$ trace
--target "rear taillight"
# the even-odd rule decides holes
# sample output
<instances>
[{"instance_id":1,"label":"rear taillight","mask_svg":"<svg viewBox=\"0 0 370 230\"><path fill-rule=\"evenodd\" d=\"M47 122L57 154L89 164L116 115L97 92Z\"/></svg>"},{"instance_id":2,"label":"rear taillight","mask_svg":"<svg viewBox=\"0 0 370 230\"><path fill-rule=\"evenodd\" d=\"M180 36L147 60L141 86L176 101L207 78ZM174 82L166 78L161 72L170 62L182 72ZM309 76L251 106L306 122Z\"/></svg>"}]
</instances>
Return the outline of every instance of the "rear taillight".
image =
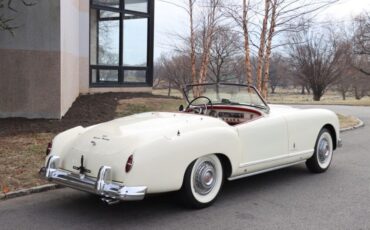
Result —
<instances>
[{"instance_id":1,"label":"rear taillight","mask_svg":"<svg viewBox=\"0 0 370 230\"><path fill-rule=\"evenodd\" d=\"M48 143L48 145L46 151L46 155L47 157L50 153L52 149L52 142Z\"/></svg>"},{"instance_id":2,"label":"rear taillight","mask_svg":"<svg viewBox=\"0 0 370 230\"><path fill-rule=\"evenodd\" d=\"M131 170L133 166L133 155L129 156L129 157L126 163L125 169L126 173L129 173Z\"/></svg>"}]
</instances>

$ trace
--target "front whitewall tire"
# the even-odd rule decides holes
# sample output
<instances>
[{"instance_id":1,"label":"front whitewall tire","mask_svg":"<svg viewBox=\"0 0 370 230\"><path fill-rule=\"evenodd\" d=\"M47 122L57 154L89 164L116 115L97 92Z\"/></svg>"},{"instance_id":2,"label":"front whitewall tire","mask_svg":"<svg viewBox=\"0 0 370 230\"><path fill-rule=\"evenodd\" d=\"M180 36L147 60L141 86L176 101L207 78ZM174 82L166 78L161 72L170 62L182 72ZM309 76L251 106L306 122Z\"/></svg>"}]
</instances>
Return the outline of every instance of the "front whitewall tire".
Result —
<instances>
[{"instance_id":1,"label":"front whitewall tire","mask_svg":"<svg viewBox=\"0 0 370 230\"><path fill-rule=\"evenodd\" d=\"M320 173L324 172L329 168L332 161L334 148L333 142L333 138L328 130L324 128L320 132L317 139L315 146L315 150L314 154L311 158L306 161L306 165L308 169L312 172L316 173Z\"/></svg>"}]
</instances>

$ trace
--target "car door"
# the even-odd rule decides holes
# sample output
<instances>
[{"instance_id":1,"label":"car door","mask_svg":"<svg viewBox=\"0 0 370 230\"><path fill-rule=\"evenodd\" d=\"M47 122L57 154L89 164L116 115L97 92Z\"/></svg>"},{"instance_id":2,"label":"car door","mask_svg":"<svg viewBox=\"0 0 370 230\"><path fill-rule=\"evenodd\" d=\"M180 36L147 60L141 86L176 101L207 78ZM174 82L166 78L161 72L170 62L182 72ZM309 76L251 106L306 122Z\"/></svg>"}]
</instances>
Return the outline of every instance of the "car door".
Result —
<instances>
[{"instance_id":1,"label":"car door","mask_svg":"<svg viewBox=\"0 0 370 230\"><path fill-rule=\"evenodd\" d=\"M269 115L265 115L259 119L239 125L236 127L240 138L242 155L242 162L240 165L240 171L243 173L251 173L273 167L283 164L288 156L288 131L287 124L283 116Z\"/></svg>"}]
</instances>

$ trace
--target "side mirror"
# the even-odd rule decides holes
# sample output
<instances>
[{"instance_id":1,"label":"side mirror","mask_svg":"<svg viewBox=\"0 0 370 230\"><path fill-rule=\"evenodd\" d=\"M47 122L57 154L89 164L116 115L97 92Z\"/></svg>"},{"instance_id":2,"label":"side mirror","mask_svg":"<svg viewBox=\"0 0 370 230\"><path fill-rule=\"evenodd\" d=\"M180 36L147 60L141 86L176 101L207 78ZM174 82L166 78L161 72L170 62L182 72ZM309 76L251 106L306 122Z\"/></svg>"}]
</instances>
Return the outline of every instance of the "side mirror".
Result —
<instances>
[{"instance_id":1,"label":"side mirror","mask_svg":"<svg viewBox=\"0 0 370 230\"><path fill-rule=\"evenodd\" d=\"M184 111L184 106L182 105L179 106L179 110L180 112Z\"/></svg>"}]
</instances>

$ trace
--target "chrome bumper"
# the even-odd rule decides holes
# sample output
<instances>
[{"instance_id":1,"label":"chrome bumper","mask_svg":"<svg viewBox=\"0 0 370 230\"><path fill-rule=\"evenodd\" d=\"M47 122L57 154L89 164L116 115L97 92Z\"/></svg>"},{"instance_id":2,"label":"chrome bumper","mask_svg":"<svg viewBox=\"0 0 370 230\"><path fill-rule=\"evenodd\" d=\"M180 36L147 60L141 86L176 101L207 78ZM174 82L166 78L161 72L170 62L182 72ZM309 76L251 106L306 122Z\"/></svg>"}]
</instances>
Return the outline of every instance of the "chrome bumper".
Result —
<instances>
[{"instance_id":1,"label":"chrome bumper","mask_svg":"<svg viewBox=\"0 0 370 230\"><path fill-rule=\"evenodd\" d=\"M339 138L338 140L337 147L340 148L344 145L343 144L342 139Z\"/></svg>"},{"instance_id":2,"label":"chrome bumper","mask_svg":"<svg viewBox=\"0 0 370 230\"><path fill-rule=\"evenodd\" d=\"M84 175L77 175L65 170L58 169L60 158L57 156L51 156L48 160L46 167L40 168L40 175L48 180L52 182L79 190L99 195L113 200L130 201L140 200L144 199L148 187L128 187L112 182L111 175L111 168L107 166L102 166L99 171L97 178L91 178Z\"/></svg>"}]
</instances>

